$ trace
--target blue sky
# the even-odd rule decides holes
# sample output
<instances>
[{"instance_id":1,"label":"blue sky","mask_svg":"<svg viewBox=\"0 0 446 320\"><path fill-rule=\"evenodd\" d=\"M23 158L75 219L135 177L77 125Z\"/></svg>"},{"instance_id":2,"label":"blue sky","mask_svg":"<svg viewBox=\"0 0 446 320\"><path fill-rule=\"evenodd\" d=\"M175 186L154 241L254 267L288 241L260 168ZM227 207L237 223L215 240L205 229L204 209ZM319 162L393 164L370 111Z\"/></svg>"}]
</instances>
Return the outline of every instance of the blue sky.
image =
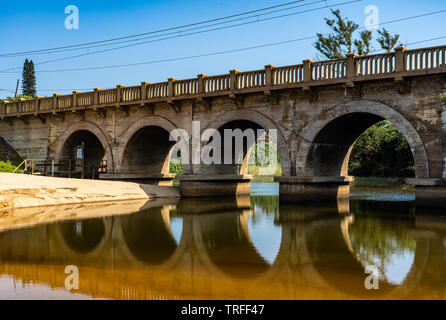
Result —
<instances>
[{"instance_id":1,"label":"blue sky","mask_svg":"<svg viewBox=\"0 0 446 320\"><path fill-rule=\"evenodd\" d=\"M44 96L57 92L65 94L77 89L84 91L95 87L110 88L118 84L137 85L142 81L159 82L171 77L180 79L194 77L201 72L209 75L227 73L230 69L249 70L262 69L267 63L278 66L296 64L307 58L318 59L313 44L314 40L308 40L269 47L198 58L121 68L68 72L38 72L43 71L120 64L175 58L242 48L312 36L319 32L329 32L323 17L330 17L330 8L325 8L283 18L258 22L247 25L134 46L128 48L90 55L36 66L38 94ZM24 1L10 1L2 3L2 16L0 20L0 54L48 48L99 40L140 33L211 19L288 2L292 0L273 1L269 0L210 1L192 0L139 1L86 1L82 0L56 1ZM340 7L342 13L362 26L367 16L364 11L368 5L375 5L379 8L380 22L446 9L446 2L439 0L420 1L386 0L367 0L336 6L350 0L326 0L328 6ZM386 25L387 29L401 35L401 42L409 43L446 36L446 12L427 17ZM9 73L0 73L0 98L13 94L12 90L21 74L20 69ZM64 11L67 5L76 5L79 10L79 30L66 30L64 23L66 15ZM94 51L98 48L52 54L28 55L36 64L50 60ZM0 57L0 71L23 65L25 56L12 57ZM325 6L325 2L306 0L301 3L307 6L278 13L273 15L296 12ZM446 43L444 39L408 46L412 48L442 45Z\"/></svg>"}]
</instances>

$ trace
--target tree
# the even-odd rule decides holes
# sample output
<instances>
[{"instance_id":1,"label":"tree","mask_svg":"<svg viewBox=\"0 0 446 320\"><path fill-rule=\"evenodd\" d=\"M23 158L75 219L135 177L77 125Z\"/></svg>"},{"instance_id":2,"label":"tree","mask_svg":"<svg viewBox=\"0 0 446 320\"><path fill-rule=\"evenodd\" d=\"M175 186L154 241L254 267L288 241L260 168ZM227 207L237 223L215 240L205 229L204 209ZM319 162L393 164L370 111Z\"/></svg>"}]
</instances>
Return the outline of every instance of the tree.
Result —
<instances>
[{"instance_id":1,"label":"tree","mask_svg":"<svg viewBox=\"0 0 446 320\"><path fill-rule=\"evenodd\" d=\"M35 97L36 93L36 79L35 75L34 64L32 60L28 61L28 59L26 59L24 65L22 75L22 91L23 95L34 97Z\"/></svg>"},{"instance_id":2,"label":"tree","mask_svg":"<svg viewBox=\"0 0 446 320\"><path fill-rule=\"evenodd\" d=\"M385 28L381 28L383 29L378 30L379 35L380 35L377 40L381 47L383 49L390 53L396 45L400 37L398 34L392 35Z\"/></svg>"},{"instance_id":3,"label":"tree","mask_svg":"<svg viewBox=\"0 0 446 320\"><path fill-rule=\"evenodd\" d=\"M403 134L389 121L382 121L369 128L358 139L351 153L349 165L349 174L356 176L395 177L413 177L415 173L415 165L411 149Z\"/></svg>"},{"instance_id":4,"label":"tree","mask_svg":"<svg viewBox=\"0 0 446 320\"><path fill-rule=\"evenodd\" d=\"M317 51L329 59L344 59L348 53L355 53L361 56L366 55L373 51L372 44L373 35L372 32L367 30L360 32L358 37L354 37L360 26L347 18L343 18L339 10L330 10L334 16L334 19L325 18L326 24L332 29L332 33L325 37L322 33L317 33L317 41L313 44ZM384 28L377 31L379 35L377 41L381 47L383 49L389 52L396 46L400 37L398 34L392 35Z\"/></svg>"},{"instance_id":5,"label":"tree","mask_svg":"<svg viewBox=\"0 0 446 320\"><path fill-rule=\"evenodd\" d=\"M354 33L358 30L359 25L352 21L342 17L339 9L337 10L330 10L335 17L335 19L331 19L325 18L326 23L333 31L333 33L327 37L320 33L317 33L318 40L314 44L315 48L326 57L329 59L342 59L346 57L347 53L351 53L366 54L370 52L370 42L372 38L372 35L370 31L364 31L360 33L360 37L358 39L354 39ZM355 51L353 47L357 49Z\"/></svg>"}]
</instances>

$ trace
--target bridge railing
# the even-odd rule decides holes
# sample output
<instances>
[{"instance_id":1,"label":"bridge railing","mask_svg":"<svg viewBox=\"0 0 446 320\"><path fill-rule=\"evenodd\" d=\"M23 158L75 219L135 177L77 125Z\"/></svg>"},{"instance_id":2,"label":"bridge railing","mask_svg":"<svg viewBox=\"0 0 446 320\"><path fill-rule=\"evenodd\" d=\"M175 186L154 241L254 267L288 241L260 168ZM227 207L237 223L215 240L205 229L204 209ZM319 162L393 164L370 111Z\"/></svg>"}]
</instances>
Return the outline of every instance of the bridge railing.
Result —
<instances>
[{"instance_id":1,"label":"bridge railing","mask_svg":"<svg viewBox=\"0 0 446 320\"><path fill-rule=\"evenodd\" d=\"M408 71L425 70L438 68L446 66L446 47L437 47L422 49L408 50L404 52L406 64L405 65L405 70Z\"/></svg>"},{"instance_id":2,"label":"bridge railing","mask_svg":"<svg viewBox=\"0 0 446 320\"><path fill-rule=\"evenodd\" d=\"M303 66L301 63L300 65L296 65L281 67L276 67L272 69L272 85L275 86L287 84L300 83L304 81Z\"/></svg>"},{"instance_id":3,"label":"bridge railing","mask_svg":"<svg viewBox=\"0 0 446 320\"><path fill-rule=\"evenodd\" d=\"M346 65L345 60L335 60L331 61L318 62L312 64L312 80L315 81L332 80L341 79L346 77Z\"/></svg>"},{"instance_id":4,"label":"bridge railing","mask_svg":"<svg viewBox=\"0 0 446 320\"><path fill-rule=\"evenodd\" d=\"M244 72L233 70L228 74L209 76L201 74L196 78L180 80L171 78L166 82L154 83L142 82L140 86L126 87L120 84L116 88L104 90L97 88L92 92L82 92L74 91L72 95L63 95L55 94L51 97L37 97L33 100L23 100L14 102L0 101L0 117L15 116L24 113L32 113L56 111L60 109L77 108L84 108L99 105L105 105L125 103L129 104L146 101L153 102L184 98L188 99L192 96L201 96L221 94L233 94L236 89L237 92L268 91L276 87L276 90L292 86L305 87L323 85L327 82L332 83L352 82L371 79L386 78L393 75L399 78L406 76L421 74L426 70L432 70L436 72L446 72L446 46L407 50L402 47L396 48L395 52L358 57L353 54L348 54L346 59L315 62L311 60L305 60L302 64L279 67L267 65L264 69Z\"/></svg>"},{"instance_id":5,"label":"bridge railing","mask_svg":"<svg viewBox=\"0 0 446 320\"><path fill-rule=\"evenodd\" d=\"M204 85L204 93L210 93L228 91L230 90L230 76L229 74L225 74L223 75L219 75L206 77L203 79Z\"/></svg>"},{"instance_id":6,"label":"bridge railing","mask_svg":"<svg viewBox=\"0 0 446 320\"><path fill-rule=\"evenodd\" d=\"M355 76L365 76L385 74L391 73L395 72L395 53L390 53L388 54L359 57L356 60L356 69Z\"/></svg>"}]
</instances>

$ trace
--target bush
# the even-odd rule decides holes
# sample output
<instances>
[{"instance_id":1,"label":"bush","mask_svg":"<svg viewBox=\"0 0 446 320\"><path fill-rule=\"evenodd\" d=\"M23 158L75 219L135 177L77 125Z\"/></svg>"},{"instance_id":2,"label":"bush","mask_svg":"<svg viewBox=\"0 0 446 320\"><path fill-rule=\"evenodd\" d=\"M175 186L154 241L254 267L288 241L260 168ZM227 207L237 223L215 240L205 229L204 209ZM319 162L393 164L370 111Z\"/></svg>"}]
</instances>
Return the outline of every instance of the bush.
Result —
<instances>
[{"instance_id":1,"label":"bush","mask_svg":"<svg viewBox=\"0 0 446 320\"><path fill-rule=\"evenodd\" d=\"M0 161L0 172L5 173L11 173L18 167L14 165L9 161L5 161L7 162ZM24 171L20 169L16 172L18 173L22 173Z\"/></svg>"},{"instance_id":2,"label":"bush","mask_svg":"<svg viewBox=\"0 0 446 320\"><path fill-rule=\"evenodd\" d=\"M411 149L407 141L400 131L392 124L387 121L383 121L376 124L364 132L357 141L352 151L349 164L349 174L355 176L364 177L368 176L381 177L413 177L415 173L415 165Z\"/></svg>"},{"instance_id":3,"label":"bush","mask_svg":"<svg viewBox=\"0 0 446 320\"><path fill-rule=\"evenodd\" d=\"M170 163L170 165L169 172L178 175L182 175L183 173L183 166L181 161L176 159L172 159Z\"/></svg>"}]
</instances>

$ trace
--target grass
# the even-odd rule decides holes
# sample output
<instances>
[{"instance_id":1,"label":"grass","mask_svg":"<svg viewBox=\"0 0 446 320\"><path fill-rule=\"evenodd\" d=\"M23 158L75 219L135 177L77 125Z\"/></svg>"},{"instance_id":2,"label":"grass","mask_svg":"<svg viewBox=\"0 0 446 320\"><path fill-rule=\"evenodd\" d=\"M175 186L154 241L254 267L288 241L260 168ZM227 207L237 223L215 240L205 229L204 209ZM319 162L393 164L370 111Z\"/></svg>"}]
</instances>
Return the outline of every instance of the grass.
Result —
<instances>
[{"instance_id":1,"label":"grass","mask_svg":"<svg viewBox=\"0 0 446 320\"><path fill-rule=\"evenodd\" d=\"M355 177L354 181L350 184L352 188L385 188L406 189L408 190L414 187L407 185L405 178L394 178L372 177Z\"/></svg>"}]
</instances>

